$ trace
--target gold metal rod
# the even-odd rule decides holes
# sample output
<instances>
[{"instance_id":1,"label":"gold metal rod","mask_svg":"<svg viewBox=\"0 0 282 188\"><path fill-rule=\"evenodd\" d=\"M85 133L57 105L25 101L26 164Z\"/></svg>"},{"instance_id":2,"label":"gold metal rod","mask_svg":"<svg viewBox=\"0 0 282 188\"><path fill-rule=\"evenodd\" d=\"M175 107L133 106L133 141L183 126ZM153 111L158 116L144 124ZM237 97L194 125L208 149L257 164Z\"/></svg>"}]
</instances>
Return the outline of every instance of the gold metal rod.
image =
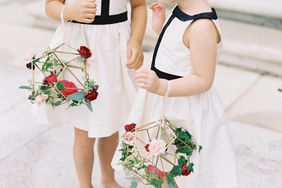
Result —
<instances>
[{"instance_id":1,"label":"gold metal rod","mask_svg":"<svg viewBox=\"0 0 282 188\"><path fill-rule=\"evenodd\" d=\"M84 86L76 76L70 69L66 67L66 70L68 70L80 84L85 90Z\"/></svg>"}]
</instances>

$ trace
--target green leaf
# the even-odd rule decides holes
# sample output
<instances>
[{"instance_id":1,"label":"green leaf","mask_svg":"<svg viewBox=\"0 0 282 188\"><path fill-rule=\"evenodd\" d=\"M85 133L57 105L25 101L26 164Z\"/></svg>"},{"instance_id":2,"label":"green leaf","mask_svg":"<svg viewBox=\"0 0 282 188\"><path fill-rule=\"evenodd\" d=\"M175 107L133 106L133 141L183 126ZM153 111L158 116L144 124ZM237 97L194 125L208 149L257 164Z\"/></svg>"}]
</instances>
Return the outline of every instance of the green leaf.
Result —
<instances>
[{"instance_id":1,"label":"green leaf","mask_svg":"<svg viewBox=\"0 0 282 188\"><path fill-rule=\"evenodd\" d=\"M190 149L186 147L183 147L178 149L177 148L176 153L183 153L189 156L191 156L193 151Z\"/></svg>"},{"instance_id":2,"label":"green leaf","mask_svg":"<svg viewBox=\"0 0 282 188\"><path fill-rule=\"evenodd\" d=\"M168 174L167 177L167 182L170 188L174 188L175 186L175 182L172 175L170 174Z\"/></svg>"},{"instance_id":3,"label":"green leaf","mask_svg":"<svg viewBox=\"0 0 282 188\"><path fill-rule=\"evenodd\" d=\"M131 184L130 188L137 188L138 183L135 181L133 182L131 182Z\"/></svg>"},{"instance_id":4,"label":"green leaf","mask_svg":"<svg viewBox=\"0 0 282 188\"><path fill-rule=\"evenodd\" d=\"M55 107L60 105L61 103L61 101L56 101L52 102L52 105L55 106Z\"/></svg>"},{"instance_id":5,"label":"green leaf","mask_svg":"<svg viewBox=\"0 0 282 188\"><path fill-rule=\"evenodd\" d=\"M170 173L173 177L179 175L183 174L182 173L182 170L180 166L174 166L172 170L171 169Z\"/></svg>"},{"instance_id":6,"label":"green leaf","mask_svg":"<svg viewBox=\"0 0 282 188\"><path fill-rule=\"evenodd\" d=\"M81 92L77 92L72 94L67 97L67 99L75 101L82 101L83 100L85 96L83 91L79 91Z\"/></svg>"},{"instance_id":7,"label":"green leaf","mask_svg":"<svg viewBox=\"0 0 282 188\"><path fill-rule=\"evenodd\" d=\"M65 88L63 84L61 83L57 83L56 86L58 90L64 90Z\"/></svg>"},{"instance_id":8,"label":"green leaf","mask_svg":"<svg viewBox=\"0 0 282 188\"><path fill-rule=\"evenodd\" d=\"M19 89L21 89L32 90L32 88L28 86L20 86Z\"/></svg>"},{"instance_id":9,"label":"green leaf","mask_svg":"<svg viewBox=\"0 0 282 188\"><path fill-rule=\"evenodd\" d=\"M188 163L188 161L185 157L181 156L178 161L178 165L182 167L184 165Z\"/></svg>"},{"instance_id":10,"label":"green leaf","mask_svg":"<svg viewBox=\"0 0 282 188\"><path fill-rule=\"evenodd\" d=\"M192 163L190 163L187 169L189 173L191 170L193 173L194 169L193 166L194 168L194 164Z\"/></svg>"},{"instance_id":11,"label":"green leaf","mask_svg":"<svg viewBox=\"0 0 282 188\"><path fill-rule=\"evenodd\" d=\"M184 141L188 141L190 138L189 134L186 132L180 132L179 134L179 138Z\"/></svg>"},{"instance_id":12,"label":"green leaf","mask_svg":"<svg viewBox=\"0 0 282 188\"><path fill-rule=\"evenodd\" d=\"M155 179L152 183L152 185L156 188L162 188L163 180L161 179Z\"/></svg>"},{"instance_id":13,"label":"green leaf","mask_svg":"<svg viewBox=\"0 0 282 188\"><path fill-rule=\"evenodd\" d=\"M93 109L91 103L89 102L90 103L86 103L87 108L92 112L93 112Z\"/></svg>"}]
</instances>

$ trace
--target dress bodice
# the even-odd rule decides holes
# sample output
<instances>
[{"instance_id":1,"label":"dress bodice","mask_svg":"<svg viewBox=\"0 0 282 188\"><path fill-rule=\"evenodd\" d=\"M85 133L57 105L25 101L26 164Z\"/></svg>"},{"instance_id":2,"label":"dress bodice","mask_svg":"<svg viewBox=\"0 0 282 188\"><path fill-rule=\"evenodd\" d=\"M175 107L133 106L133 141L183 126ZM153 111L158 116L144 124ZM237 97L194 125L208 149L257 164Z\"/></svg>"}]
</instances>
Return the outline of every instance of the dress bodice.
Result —
<instances>
[{"instance_id":1,"label":"dress bodice","mask_svg":"<svg viewBox=\"0 0 282 188\"><path fill-rule=\"evenodd\" d=\"M212 20L215 25L220 33L221 33L218 22L216 13L213 8L211 12L207 12L191 16L184 13L177 7L175 7L165 25L164 26L160 35L154 51L151 69L157 73L159 77L167 79L174 79L182 77L188 75L192 73L192 67L190 53L189 49L183 44L183 35L188 26L194 21L198 19L208 19ZM218 53L220 52L222 44L221 41L218 45Z\"/></svg>"},{"instance_id":2,"label":"dress bodice","mask_svg":"<svg viewBox=\"0 0 282 188\"><path fill-rule=\"evenodd\" d=\"M96 0L97 8L97 15L101 15L102 11L102 5L103 3L106 9L108 6L109 11L109 15L114 15L122 13L127 11L127 4L128 0ZM71 4L78 0L65 0L65 4Z\"/></svg>"}]
</instances>

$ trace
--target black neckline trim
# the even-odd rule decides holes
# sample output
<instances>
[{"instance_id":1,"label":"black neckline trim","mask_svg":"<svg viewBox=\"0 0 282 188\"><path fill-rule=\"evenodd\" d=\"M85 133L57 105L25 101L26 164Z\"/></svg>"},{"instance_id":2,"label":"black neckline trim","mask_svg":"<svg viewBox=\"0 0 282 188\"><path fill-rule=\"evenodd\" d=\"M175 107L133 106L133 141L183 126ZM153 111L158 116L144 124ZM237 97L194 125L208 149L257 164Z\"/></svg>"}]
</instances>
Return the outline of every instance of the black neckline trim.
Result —
<instances>
[{"instance_id":1,"label":"black neckline trim","mask_svg":"<svg viewBox=\"0 0 282 188\"><path fill-rule=\"evenodd\" d=\"M184 21L192 20L194 21L200 19L216 19L218 18L215 10L213 9L212 8L212 12L206 12L198 14L191 16L187 14L180 10L178 6L176 6L172 13L170 17L164 26L161 32L157 42L154 50L152 62L151 66L151 70L155 71L159 78L162 78L170 80L181 78L182 76L170 74L157 69L155 66L155 63L158 52L161 42L166 30L174 19L176 18L180 20L186 22Z\"/></svg>"},{"instance_id":2,"label":"black neckline trim","mask_svg":"<svg viewBox=\"0 0 282 188\"><path fill-rule=\"evenodd\" d=\"M214 19L214 20L218 18L217 14L214 8L213 7L211 12L205 12L193 15L189 15L184 12L177 6L176 6L173 11L173 13L179 20L184 21L192 20L196 20L200 18L205 18Z\"/></svg>"}]
</instances>

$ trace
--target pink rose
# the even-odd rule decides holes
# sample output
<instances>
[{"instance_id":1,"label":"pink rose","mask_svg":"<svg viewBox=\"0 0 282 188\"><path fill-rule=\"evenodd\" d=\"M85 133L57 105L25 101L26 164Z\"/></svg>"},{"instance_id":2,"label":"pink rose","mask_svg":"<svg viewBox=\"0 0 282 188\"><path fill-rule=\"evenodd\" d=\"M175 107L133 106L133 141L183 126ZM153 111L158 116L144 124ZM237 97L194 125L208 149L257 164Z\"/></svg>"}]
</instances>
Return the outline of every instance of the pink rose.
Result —
<instances>
[{"instance_id":1,"label":"pink rose","mask_svg":"<svg viewBox=\"0 0 282 188\"><path fill-rule=\"evenodd\" d=\"M164 140L159 139L155 139L153 140L152 140L148 148L151 154L155 156L159 156L161 154L165 152L166 148L166 142L165 144Z\"/></svg>"},{"instance_id":2,"label":"pink rose","mask_svg":"<svg viewBox=\"0 0 282 188\"><path fill-rule=\"evenodd\" d=\"M159 175L161 171L156 167L152 165L148 165L147 168L147 173L152 173L156 175L156 176L160 176Z\"/></svg>"},{"instance_id":3,"label":"pink rose","mask_svg":"<svg viewBox=\"0 0 282 188\"><path fill-rule=\"evenodd\" d=\"M161 171L159 175L159 177L163 179L167 177L166 176L168 175L168 172Z\"/></svg>"},{"instance_id":4,"label":"pink rose","mask_svg":"<svg viewBox=\"0 0 282 188\"><path fill-rule=\"evenodd\" d=\"M152 165L148 165L147 168L147 172L148 174L153 173L154 175L163 179L167 177L166 176L169 174L166 172L162 171L157 167Z\"/></svg>"},{"instance_id":5,"label":"pink rose","mask_svg":"<svg viewBox=\"0 0 282 188\"><path fill-rule=\"evenodd\" d=\"M35 101L36 104L40 106L42 103L45 103L48 97L48 95L43 94L39 94L41 95L36 96Z\"/></svg>"},{"instance_id":6,"label":"pink rose","mask_svg":"<svg viewBox=\"0 0 282 188\"><path fill-rule=\"evenodd\" d=\"M123 142L129 145L133 145L135 141L136 137L134 133L132 132L127 132L123 137Z\"/></svg>"}]
</instances>

